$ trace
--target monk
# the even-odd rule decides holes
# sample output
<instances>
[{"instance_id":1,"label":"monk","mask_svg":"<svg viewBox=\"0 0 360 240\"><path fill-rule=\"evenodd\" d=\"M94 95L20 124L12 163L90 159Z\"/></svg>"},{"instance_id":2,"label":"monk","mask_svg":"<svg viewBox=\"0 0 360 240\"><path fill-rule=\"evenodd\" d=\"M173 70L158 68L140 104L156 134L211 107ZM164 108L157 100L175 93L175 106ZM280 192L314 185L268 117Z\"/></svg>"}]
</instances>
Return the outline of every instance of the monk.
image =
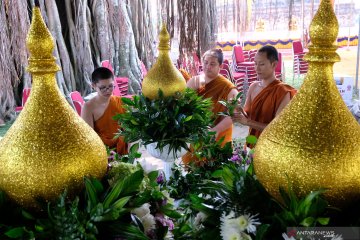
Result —
<instances>
[{"instance_id":1,"label":"monk","mask_svg":"<svg viewBox=\"0 0 360 240\"><path fill-rule=\"evenodd\" d=\"M285 107L296 93L296 89L282 82L275 77L275 69L278 62L278 51L272 46L264 46L258 50L254 60L255 62L255 69L259 79L251 84L248 91L243 111L240 111L234 115L233 120L241 123L241 124L249 126L249 135L253 135L259 137L261 133L265 128Z\"/></svg>"},{"instance_id":2,"label":"monk","mask_svg":"<svg viewBox=\"0 0 360 240\"><path fill-rule=\"evenodd\" d=\"M191 88L196 90L199 96L203 96L205 98L211 98L213 105L213 113L215 118L214 125L209 131L215 132L216 140L218 141L223 138L222 146L232 141L232 135L233 125L231 117L226 117L218 116L218 113L225 111L225 107L218 101L227 101L235 98L238 93L234 84L229 80L219 74L221 66L223 62L223 54L221 49L213 49L206 52L202 57L204 73L201 75L191 78L187 83L187 87ZM183 162L187 164L195 159L189 151L183 158Z\"/></svg>"},{"instance_id":3,"label":"monk","mask_svg":"<svg viewBox=\"0 0 360 240\"><path fill-rule=\"evenodd\" d=\"M96 96L84 104L81 114L82 117L98 134L106 146L110 148L116 148L117 153L121 155L127 154L127 145L122 137L115 138L115 134L118 132L119 128L118 122L112 119L116 114L120 114L125 112L122 106L122 102L120 97L112 95L114 87L114 75L110 69L102 67L98 67L92 74L92 86L97 92Z\"/></svg>"}]
</instances>

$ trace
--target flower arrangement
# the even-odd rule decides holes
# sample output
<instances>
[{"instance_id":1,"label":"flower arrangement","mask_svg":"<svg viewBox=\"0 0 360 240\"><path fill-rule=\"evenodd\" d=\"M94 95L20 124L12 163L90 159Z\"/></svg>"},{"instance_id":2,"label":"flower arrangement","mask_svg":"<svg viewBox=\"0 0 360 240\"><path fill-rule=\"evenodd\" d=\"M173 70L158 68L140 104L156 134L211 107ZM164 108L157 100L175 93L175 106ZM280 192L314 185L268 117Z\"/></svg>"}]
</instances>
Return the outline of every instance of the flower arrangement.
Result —
<instances>
[{"instance_id":1,"label":"flower arrangement","mask_svg":"<svg viewBox=\"0 0 360 240\"><path fill-rule=\"evenodd\" d=\"M122 128L119 134L125 136L125 140L129 142L133 142L141 140L144 145L152 143L157 143L157 147L162 151L165 146L169 145L169 151L175 152L183 149L188 149L188 144L193 142L201 136L206 136L212 122L211 101L198 96L194 90L190 89L186 89L184 93L178 92L173 96L165 97L159 89L159 99L151 100L142 95L136 96L132 99L122 98L127 113L117 115L114 119L121 123Z\"/></svg>"}]
</instances>

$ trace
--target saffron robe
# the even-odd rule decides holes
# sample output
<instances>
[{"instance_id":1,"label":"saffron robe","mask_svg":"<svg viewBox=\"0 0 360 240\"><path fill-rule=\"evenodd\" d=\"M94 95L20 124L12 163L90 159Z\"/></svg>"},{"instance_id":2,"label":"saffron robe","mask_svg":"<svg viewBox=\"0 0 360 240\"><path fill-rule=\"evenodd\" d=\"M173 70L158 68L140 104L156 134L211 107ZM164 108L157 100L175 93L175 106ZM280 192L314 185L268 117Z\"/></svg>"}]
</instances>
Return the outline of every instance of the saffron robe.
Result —
<instances>
[{"instance_id":1,"label":"saffron robe","mask_svg":"<svg viewBox=\"0 0 360 240\"><path fill-rule=\"evenodd\" d=\"M235 85L226 78L219 74L215 79L208 83L203 86L200 86L197 90L198 95L204 98L211 98L213 105L212 111L215 118L214 125L217 125L223 118L223 116L218 116L218 113L226 110L224 106L218 102L221 101L227 101L228 96L231 90L235 88ZM232 137L233 123L227 129L217 135L216 141L218 141L222 138L224 138L222 145L223 146L228 142L232 142ZM196 159L192 154L193 153L189 152L181 158L185 164L187 164ZM200 80L198 76L195 80Z\"/></svg>"},{"instance_id":2,"label":"saffron robe","mask_svg":"<svg viewBox=\"0 0 360 240\"><path fill-rule=\"evenodd\" d=\"M124 137L114 138L120 127L117 121L113 120L113 118L116 114L120 114L126 112L122 106L122 102L120 97L116 96L111 96L108 107L106 109L103 114L99 119L94 122L94 129L98 134L104 143L106 145L110 148L116 148L117 153L121 155L127 154L127 145L124 141Z\"/></svg>"},{"instance_id":3,"label":"saffron robe","mask_svg":"<svg viewBox=\"0 0 360 240\"><path fill-rule=\"evenodd\" d=\"M262 90L252 101L249 109L244 109L250 119L258 122L267 124L271 122L275 117L278 109L280 105L287 93L290 93L291 100L296 93L298 91L289 85L285 84L279 80L275 80ZM251 128L249 130L249 135L253 135L258 138L262 131Z\"/></svg>"}]
</instances>

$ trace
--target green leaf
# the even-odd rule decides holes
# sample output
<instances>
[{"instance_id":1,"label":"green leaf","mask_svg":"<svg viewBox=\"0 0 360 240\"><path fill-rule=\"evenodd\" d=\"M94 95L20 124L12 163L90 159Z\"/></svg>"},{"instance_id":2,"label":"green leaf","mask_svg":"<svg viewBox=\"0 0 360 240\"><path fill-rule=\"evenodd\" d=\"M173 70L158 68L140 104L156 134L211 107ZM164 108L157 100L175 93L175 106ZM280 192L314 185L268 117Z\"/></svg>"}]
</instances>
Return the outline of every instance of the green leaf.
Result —
<instances>
[{"instance_id":1,"label":"green leaf","mask_svg":"<svg viewBox=\"0 0 360 240\"><path fill-rule=\"evenodd\" d=\"M306 218L299 224L306 227L308 227L312 226L313 222L314 224L315 219L312 217L308 217Z\"/></svg>"},{"instance_id":2,"label":"green leaf","mask_svg":"<svg viewBox=\"0 0 360 240\"><path fill-rule=\"evenodd\" d=\"M322 225L328 225L330 220L330 218L317 218L316 221Z\"/></svg>"},{"instance_id":3,"label":"green leaf","mask_svg":"<svg viewBox=\"0 0 360 240\"><path fill-rule=\"evenodd\" d=\"M134 106L135 104L131 99L124 97L122 97L121 100L124 104L131 106Z\"/></svg>"},{"instance_id":4,"label":"green leaf","mask_svg":"<svg viewBox=\"0 0 360 240\"><path fill-rule=\"evenodd\" d=\"M91 205L91 208L95 206L98 202L98 199L96 190L91 181L89 178L85 177L84 179L86 191L87 196L90 201Z\"/></svg>"},{"instance_id":5,"label":"green leaf","mask_svg":"<svg viewBox=\"0 0 360 240\"><path fill-rule=\"evenodd\" d=\"M210 175L214 178L221 178L223 173L223 170L221 169L215 171Z\"/></svg>"},{"instance_id":6,"label":"green leaf","mask_svg":"<svg viewBox=\"0 0 360 240\"><path fill-rule=\"evenodd\" d=\"M225 185L228 189L232 189L233 186L234 176L230 169L228 167L224 167L222 173L222 178Z\"/></svg>"},{"instance_id":7,"label":"green leaf","mask_svg":"<svg viewBox=\"0 0 360 240\"><path fill-rule=\"evenodd\" d=\"M190 115L191 116L186 117L184 121L185 122L191 121L190 120L194 117Z\"/></svg>"},{"instance_id":8,"label":"green leaf","mask_svg":"<svg viewBox=\"0 0 360 240\"><path fill-rule=\"evenodd\" d=\"M6 232L5 233L6 236L10 238L19 238L23 236L26 232L24 228L25 227L16 227L11 229Z\"/></svg>"},{"instance_id":9,"label":"green leaf","mask_svg":"<svg viewBox=\"0 0 360 240\"><path fill-rule=\"evenodd\" d=\"M22 216L27 219L31 220L35 220L35 218L28 212L24 210L22 210Z\"/></svg>"},{"instance_id":10,"label":"green leaf","mask_svg":"<svg viewBox=\"0 0 360 240\"><path fill-rule=\"evenodd\" d=\"M119 209L123 208L126 204L131 198L133 196L128 196L124 197L116 201L111 207L112 208Z\"/></svg>"},{"instance_id":11,"label":"green leaf","mask_svg":"<svg viewBox=\"0 0 360 240\"><path fill-rule=\"evenodd\" d=\"M263 224L259 226L256 231L256 236L255 240L260 240L265 239L265 236L270 226L269 224Z\"/></svg>"},{"instance_id":12,"label":"green leaf","mask_svg":"<svg viewBox=\"0 0 360 240\"><path fill-rule=\"evenodd\" d=\"M246 137L246 142L250 144L256 144L257 140L256 136L250 135Z\"/></svg>"}]
</instances>

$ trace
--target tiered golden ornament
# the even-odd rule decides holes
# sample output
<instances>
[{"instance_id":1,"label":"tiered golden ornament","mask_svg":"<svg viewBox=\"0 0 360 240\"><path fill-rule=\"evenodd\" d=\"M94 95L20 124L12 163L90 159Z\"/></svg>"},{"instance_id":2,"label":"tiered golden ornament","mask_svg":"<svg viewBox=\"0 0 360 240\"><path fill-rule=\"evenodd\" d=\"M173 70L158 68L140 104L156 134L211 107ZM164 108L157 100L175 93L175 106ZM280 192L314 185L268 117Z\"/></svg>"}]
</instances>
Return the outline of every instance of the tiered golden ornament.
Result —
<instances>
[{"instance_id":1,"label":"tiered golden ornament","mask_svg":"<svg viewBox=\"0 0 360 240\"><path fill-rule=\"evenodd\" d=\"M28 71L32 73L33 83L30 96L24 108L15 122L0 143L0 189L6 192L10 197L23 206L33 208L37 207L36 199L51 200L58 197L66 188L70 193L81 188L83 184L83 176L101 177L106 173L107 165L107 156L105 147L98 135L84 122L70 106L62 95L57 86L55 76L55 72L61 69L56 64L52 54L54 43L50 33L46 27L41 15L39 7L34 7L32 21L27 39L27 44L30 54Z\"/></svg>"},{"instance_id":2,"label":"tiered golden ornament","mask_svg":"<svg viewBox=\"0 0 360 240\"><path fill-rule=\"evenodd\" d=\"M181 92L185 90L186 86L186 82L181 74L175 67L171 60L169 55L170 47L169 43L170 37L165 25L163 22L161 31L159 37L159 44L158 48L159 52L159 55L157 60L153 66L148 72L143 81L142 85L142 89L143 95L150 99L154 99L158 98L159 89L161 89L165 96L172 96L177 92Z\"/></svg>"},{"instance_id":3,"label":"tiered golden ornament","mask_svg":"<svg viewBox=\"0 0 360 240\"><path fill-rule=\"evenodd\" d=\"M290 181L296 193L301 197L316 189L327 188L325 196L331 204L341 207L359 199L360 195L360 126L348 110L339 93L334 81L333 72L333 64L340 59L333 44L337 37L338 31L338 23L330 0L322 0L319 9L310 26L311 44L306 59L309 63L309 69L301 89L291 102L275 120L269 124L260 137L255 149L254 164L256 174L259 180L270 194L280 200L279 186L286 189Z\"/></svg>"}]
</instances>

